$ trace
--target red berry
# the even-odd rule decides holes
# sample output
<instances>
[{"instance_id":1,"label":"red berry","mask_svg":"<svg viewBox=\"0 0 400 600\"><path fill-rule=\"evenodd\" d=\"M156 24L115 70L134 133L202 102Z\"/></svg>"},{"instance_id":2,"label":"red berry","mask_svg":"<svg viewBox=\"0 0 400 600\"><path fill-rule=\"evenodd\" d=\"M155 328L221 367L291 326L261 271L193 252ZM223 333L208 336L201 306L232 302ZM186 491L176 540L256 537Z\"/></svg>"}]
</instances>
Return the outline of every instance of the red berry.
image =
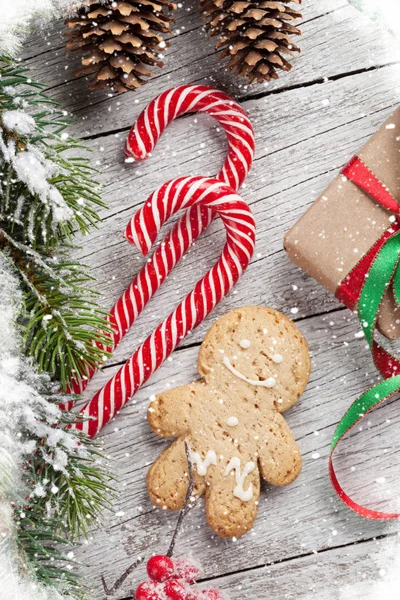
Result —
<instances>
[{"instance_id":1,"label":"red berry","mask_svg":"<svg viewBox=\"0 0 400 600\"><path fill-rule=\"evenodd\" d=\"M171 579L164 584L164 593L166 597L170 600L186 600L186 594L185 585L181 582L175 579Z\"/></svg>"},{"instance_id":2,"label":"red berry","mask_svg":"<svg viewBox=\"0 0 400 600\"><path fill-rule=\"evenodd\" d=\"M160 593L160 586L156 583L152 581L148 581L140 584L137 589L135 595L135 600L159 600L160 596L159 591Z\"/></svg>"},{"instance_id":3,"label":"red berry","mask_svg":"<svg viewBox=\"0 0 400 600\"><path fill-rule=\"evenodd\" d=\"M175 569L174 576L179 579L183 579L187 582L191 584L195 582L200 572L199 568L193 560L189 559L177 559L175 562Z\"/></svg>"},{"instance_id":4,"label":"red berry","mask_svg":"<svg viewBox=\"0 0 400 600\"><path fill-rule=\"evenodd\" d=\"M222 596L219 590L210 588L211 589L206 589L201 592L199 596L199 600L222 600Z\"/></svg>"},{"instance_id":5,"label":"red berry","mask_svg":"<svg viewBox=\"0 0 400 600\"><path fill-rule=\"evenodd\" d=\"M150 558L147 564L147 571L150 578L154 581L159 582L163 582L169 579L173 576L174 572L174 565L173 561L169 557L162 555L158 555Z\"/></svg>"}]
</instances>

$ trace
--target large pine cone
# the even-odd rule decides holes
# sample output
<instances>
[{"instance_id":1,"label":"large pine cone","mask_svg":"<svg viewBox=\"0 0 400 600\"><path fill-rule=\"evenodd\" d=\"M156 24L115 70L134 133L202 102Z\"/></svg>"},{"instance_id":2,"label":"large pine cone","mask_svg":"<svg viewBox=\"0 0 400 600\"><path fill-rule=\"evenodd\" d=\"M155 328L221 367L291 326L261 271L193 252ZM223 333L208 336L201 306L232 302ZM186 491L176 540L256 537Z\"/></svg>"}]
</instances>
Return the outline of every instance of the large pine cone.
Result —
<instances>
[{"instance_id":1,"label":"large pine cone","mask_svg":"<svg viewBox=\"0 0 400 600\"><path fill-rule=\"evenodd\" d=\"M71 31L67 32L68 39L67 48L71 50L86 53L81 64L85 67L78 71L76 75L93 74L94 76L90 82L90 89L109 87L118 92L124 92L138 88L153 74L147 67L156 65L161 68L163 64L159 59L159 54L169 43L164 41L162 34L170 33L171 18L166 14L168 10L176 9L176 5L168 0L133 0L100 2L93 0L85 0L78 9L75 17L67 19L66 23Z\"/></svg>"},{"instance_id":2,"label":"large pine cone","mask_svg":"<svg viewBox=\"0 0 400 600\"><path fill-rule=\"evenodd\" d=\"M291 2L300 4L302 0L255 0L251 1L241 0L200 0L202 13L208 21L207 28L211 36L220 36L216 46L223 49L221 58L230 57L226 67L247 78L251 82L255 80L259 82L268 81L278 78L278 68L288 72L291 68L291 64L284 58L284 54L291 56L301 50L291 42L290 35L300 35L301 31L292 24L303 15L288 6Z\"/></svg>"}]
</instances>

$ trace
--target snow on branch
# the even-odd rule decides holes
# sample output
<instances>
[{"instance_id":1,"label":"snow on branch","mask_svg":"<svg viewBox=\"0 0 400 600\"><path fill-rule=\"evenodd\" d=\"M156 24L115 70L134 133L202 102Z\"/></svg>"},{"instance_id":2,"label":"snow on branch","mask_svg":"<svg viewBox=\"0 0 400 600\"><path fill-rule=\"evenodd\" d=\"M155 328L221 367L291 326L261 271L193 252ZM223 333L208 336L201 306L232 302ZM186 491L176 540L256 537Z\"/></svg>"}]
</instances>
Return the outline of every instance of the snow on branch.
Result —
<instances>
[{"instance_id":1,"label":"snow on branch","mask_svg":"<svg viewBox=\"0 0 400 600\"><path fill-rule=\"evenodd\" d=\"M15 542L15 510L23 511L27 497L51 495L50 482L47 490L42 484L29 491L24 480L24 471L21 464L35 453L41 452L46 463L52 465L53 469L63 470L66 466L67 455L64 449L79 451L77 438L68 431L53 427L59 416L59 410L57 406L48 402L40 393L40 379L20 353L20 338L16 325L22 299L19 283L9 269L4 256L0 254L0 537L0 579L4 596L8 600L19 600L27 598L31 600L67 600L67 596L60 595L55 589L39 584L25 567L25 575L21 575L18 551ZM46 444L41 444L38 438L46 438ZM47 457L44 453L47 448Z\"/></svg>"},{"instance_id":2,"label":"snow on branch","mask_svg":"<svg viewBox=\"0 0 400 600\"><path fill-rule=\"evenodd\" d=\"M8 55L15 56L20 49L25 38L36 24L44 24L54 18L65 16L71 12L72 7L80 4L80 0L0 0L0 52Z\"/></svg>"}]
</instances>

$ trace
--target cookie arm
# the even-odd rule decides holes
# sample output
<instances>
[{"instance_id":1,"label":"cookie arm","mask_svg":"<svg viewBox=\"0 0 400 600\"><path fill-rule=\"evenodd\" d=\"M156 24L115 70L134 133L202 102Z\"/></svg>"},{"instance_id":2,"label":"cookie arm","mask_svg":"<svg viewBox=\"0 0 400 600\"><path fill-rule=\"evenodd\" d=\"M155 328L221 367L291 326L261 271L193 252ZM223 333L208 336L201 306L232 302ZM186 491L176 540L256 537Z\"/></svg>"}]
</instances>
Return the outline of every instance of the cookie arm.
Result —
<instances>
[{"instance_id":1,"label":"cookie arm","mask_svg":"<svg viewBox=\"0 0 400 600\"><path fill-rule=\"evenodd\" d=\"M295 440L291 431L285 420L280 413L274 412L272 417L265 422L260 432L258 446L258 458L261 475L268 482L274 485L283 486L288 484L295 480L301 471L302 463L301 456Z\"/></svg>"},{"instance_id":2,"label":"cookie arm","mask_svg":"<svg viewBox=\"0 0 400 600\"><path fill-rule=\"evenodd\" d=\"M190 427L190 411L195 399L196 389L199 383L194 383L175 388L159 394L150 404L148 411L148 421L151 428L157 435L169 438L175 438L189 433Z\"/></svg>"},{"instance_id":3,"label":"cookie arm","mask_svg":"<svg viewBox=\"0 0 400 600\"><path fill-rule=\"evenodd\" d=\"M177 510L183 508L189 482L189 471L185 448L185 442L184 438L178 438L163 452L152 466L148 472L147 479L147 487L150 499L155 506L170 510ZM194 495L199 496L203 494L205 487L204 478L193 473L195 486Z\"/></svg>"}]
</instances>

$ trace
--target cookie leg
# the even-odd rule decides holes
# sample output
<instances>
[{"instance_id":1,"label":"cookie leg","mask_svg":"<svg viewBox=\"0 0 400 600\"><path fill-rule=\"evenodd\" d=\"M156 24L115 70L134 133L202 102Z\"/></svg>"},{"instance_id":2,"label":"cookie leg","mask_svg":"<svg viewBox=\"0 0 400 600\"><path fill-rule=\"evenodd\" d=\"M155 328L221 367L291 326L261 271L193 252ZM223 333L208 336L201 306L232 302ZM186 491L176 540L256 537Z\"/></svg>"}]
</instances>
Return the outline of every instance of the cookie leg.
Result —
<instances>
[{"instance_id":1,"label":"cookie leg","mask_svg":"<svg viewBox=\"0 0 400 600\"><path fill-rule=\"evenodd\" d=\"M247 491L252 484L252 496L250 500L244 501L234 496L235 482L235 478L231 474L225 477L224 472L217 474L211 479L210 484L206 489L206 511L208 523L215 532L221 537L227 538L238 537L248 532L253 526L257 513L257 508L260 492L260 479L258 470L256 467L253 472L246 477L243 488Z\"/></svg>"},{"instance_id":2,"label":"cookie leg","mask_svg":"<svg viewBox=\"0 0 400 600\"><path fill-rule=\"evenodd\" d=\"M179 438L166 449L152 466L148 472L147 479L147 487L150 498L153 504L158 507L170 510L177 510L183 507L188 486L189 481L188 470L188 465L185 450L185 442L184 438ZM200 496L204 491L205 485L203 479L194 474L195 480L195 495Z\"/></svg>"},{"instance_id":3,"label":"cookie leg","mask_svg":"<svg viewBox=\"0 0 400 600\"><path fill-rule=\"evenodd\" d=\"M300 453L292 433L284 418L279 413L275 413L273 419L268 421L264 426L259 437L258 453L259 455L259 465L262 477L268 482L274 485L283 486L288 484L295 480L301 470L302 462Z\"/></svg>"}]
</instances>

